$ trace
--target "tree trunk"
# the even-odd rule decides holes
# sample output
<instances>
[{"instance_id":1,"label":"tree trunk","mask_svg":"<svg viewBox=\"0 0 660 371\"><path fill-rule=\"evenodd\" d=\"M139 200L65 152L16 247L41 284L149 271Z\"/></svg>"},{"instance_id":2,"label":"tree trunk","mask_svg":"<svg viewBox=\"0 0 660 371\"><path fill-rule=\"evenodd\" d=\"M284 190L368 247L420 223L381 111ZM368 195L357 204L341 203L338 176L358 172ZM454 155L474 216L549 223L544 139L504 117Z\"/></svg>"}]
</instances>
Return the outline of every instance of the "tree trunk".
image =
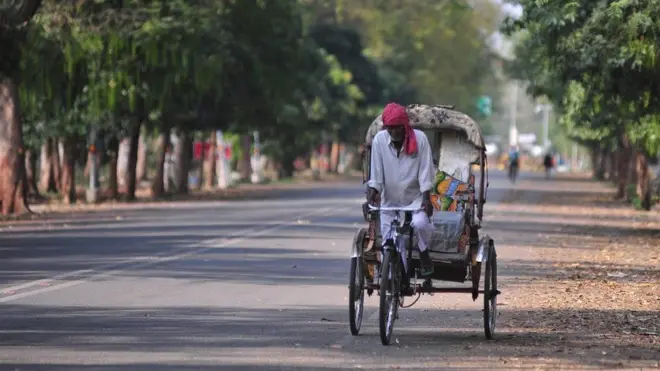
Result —
<instances>
[{"instance_id":1,"label":"tree trunk","mask_svg":"<svg viewBox=\"0 0 660 371\"><path fill-rule=\"evenodd\" d=\"M61 177L63 202L66 204L74 204L76 200L75 167L76 160L75 151L75 146L76 142L75 138L67 137L61 141L63 149L62 155L62 170Z\"/></svg>"},{"instance_id":2,"label":"tree trunk","mask_svg":"<svg viewBox=\"0 0 660 371\"><path fill-rule=\"evenodd\" d=\"M93 157L88 154L86 157L85 162L85 166L83 170L83 175L86 179L87 178L90 176L91 168L91 164Z\"/></svg>"},{"instance_id":3,"label":"tree trunk","mask_svg":"<svg viewBox=\"0 0 660 371\"><path fill-rule=\"evenodd\" d=\"M99 159L97 154L91 153L88 152L87 155L86 159L86 163L84 171L84 176L85 178L89 178L91 176L92 164L93 161L97 161L96 162L97 169L99 166Z\"/></svg>"},{"instance_id":4,"label":"tree trunk","mask_svg":"<svg viewBox=\"0 0 660 371\"><path fill-rule=\"evenodd\" d=\"M280 178L289 178L293 177L295 170L295 160L298 156L292 152L293 151L288 151L284 151L280 164Z\"/></svg>"},{"instance_id":5,"label":"tree trunk","mask_svg":"<svg viewBox=\"0 0 660 371\"><path fill-rule=\"evenodd\" d=\"M118 149L117 162L117 172L118 184L120 189L125 190L127 186L127 177L128 171L129 155L131 144L131 137L124 137L120 142Z\"/></svg>"},{"instance_id":6,"label":"tree trunk","mask_svg":"<svg viewBox=\"0 0 660 371\"><path fill-rule=\"evenodd\" d=\"M651 210L651 196L650 177L648 165L648 160L646 155L641 151L637 153L636 166L637 164L637 194L640 199L642 209L647 211Z\"/></svg>"},{"instance_id":7,"label":"tree trunk","mask_svg":"<svg viewBox=\"0 0 660 371\"><path fill-rule=\"evenodd\" d=\"M114 139L109 142L108 148L108 187L109 195L112 200L116 200L119 196L118 177L117 178L118 168L118 157L119 147L120 143L118 139Z\"/></svg>"},{"instance_id":8,"label":"tree trunk","mask_svg":"<svg viewBox=\"0 0 660 371\"><path fill-rule=\"evenodd\" d=\"M39 185L39 189L43 190L44 192L48 192L48 187L51 177L52 172L51 161L51 155L52 139L48 137L45 142L42 144L40 154L40 168Z\"/></svg>"},{"instance_id":9,"label":"tree trunk","mask_svg":"<svg viewBox=\"0 0 660 371\"><path fill-rule=\"evenodd\" d=\"M53 138L47 138L45 143L42 145L40 158L41 166L40 173L39 188L44 192L57 192L56 171L56 162L54 158L54 142Z\"/></svg>"},{"instance_id":10,"label":"tree trunk","mask_svg":"<svg viewBox=\"0 0 660 371\"><path fill-rule=\"evenodd\" d=\"M148 150L146 130L144 128L140 133L137 159L136 170L136 181L138 184L142 182L147 179L147 175L148 165L147 161L148 155Z\"/></svg>"},{"instance_id":11,"label":"tree trunk","mask_svg":"<svg viewBox=\"0 0 660 371\"><path fill-rule=\"evenodd\" d=\"M628 179L628 171L630 146L630 142L627 135L623 134L619 141L619 148L617 151L617 159L616 163L617 167L616 171L617 175L616 180L616 185L617 189L615 199L620 200L624 198L626 194L626 182Z\"/></svg>"},{"instance_id":12,"label":"tree trunk","mask_svg":"<svg viewBox=\"0 0 660 371\"><path fill-rule=\"evenodd\" d=\"M3 215L19 214L29 210L27 203L27 183L24 154L22 125L20 120L21 114L16 84L9 78L3 78L0 82L0 202Z\"/></svg>"},{"instance_id":13,"label":"tree trunk","mask_svg":"<svg viewBox=\"0 0 660 371\"><path fill-rule=\"evenodd\" d=\"M595 173L595 178L600 181L604 180L605 178L606 167L605 154L605 148L598 148L596 153L597 159Z\"/></svg>"},{"instance_id":14,"label":"tree trunk","mask_svg":"<svg viewBox=\"0 0 660 371\"><path fill-rule=\"evenodd\" d=\"M241 181L249 181L252 172L251 165L251 139L249 133L241 136L242 157L239 162L239 169L240 177Z\"/></svg>"},{"instance_id":15,"label":"tree trunk","mask_svg":"<svg viewBox=\"0 0 660 371\"><path fill-rule=\"evenodd\" d=\"M156 173L152 183L152 197L159 198L163 196L165 192L164 177L164 171L165 163L167 155L168 148L170 145L170 129L162 129L159 135L157 143L157 148Z\"/></svg>"},{"instance_id":16,"label":"tree trunk","mask_svg":"<svg viewBox=\"0 0 660 371\"><path fill-rule=\"evenodd\" d=\"M58 162L60 169L60 173L59 175L60 179L60 183L61 181L62 173L62 169L64 165L64 141L62 138L58 138L57 143L57 150Z\"/></svg>"},{"instance_id":17,"label":"tree trunk","mask_svg":"<svg viewBox=\"0 0 660 371\"><path fill-rule=\"evenodd\" d=\"M610 155L609 147L604 147L602 150L601 154L602 168L603 176L603 180L610 180L611 178L611 163L609 153Z\"/></svg>"},{"instance_id":18,"label":"tree trunk","mask_svg":"<svg viewBox=\"0 0 660 371\"><path fill-rule=\"evenodd\" d=\"M598 167L598 147L594 146L590 148L590 153L591 167L593 174L593 178L596 179L597 177L596 175Z\"/></svg>"},{"instance_id":19,"label":"tree trunk","mask_svg":"<svg viewBox=\"0 0 660 371\"><path fill-rule=\"evenodd\" d=\"M200 143L200 151L201 149L200 156L198 166L194 169L197 177L197 182L195 186L196 190L202 189L204 180L204 169L206 161L205 159L206 155L204 151L204 144L207 142L203 139ZM191 142L194 144L194 141ZM194 150L194 145L193 148Z\"/></svg>"},{"instance_id":20,"label":"tree trunk","mask_svg":"<svg viewBox=\"0 0 660 371\"><path fill-rule=\"evenodd\" d=\"M330 167L329 171L333 173L337 173L338 171L339 162L340 150L340 143L337 141L333 141L331 146L330 161Z\"/></svg>"},{"instance_id":21,"label":"tree trunk","mask_svg":"<svg viewBox=\"0 0 660 371\"><path fill-rule=\"evenodd\" d=\"M203 166L204 170L203 172L204 188L208 190L212 189L214 187L216 175L216 161L217 139L216 132L214 129L211 133L209 140L209 151L205 155L205 160Z\"/></svg>"},{"instance_id":22,"label":"tree trunk","mask_svg":"<svg viewBox=\"0 0 660 371\"><path fill-rule=\"evenodd\" d=\"M86 198L88 202L94 203L99 202L99 184L100 172L99 170L101 166L100 163L100 156L98 152L98 148L94 147L96 148L92 151L88 146L87 151L87 156L86 167L88 170L87 174L85 174L86 184L86 192L87 190Z\"/></svg>"},{"instance_id":23,"label":"tree trunk","mask_svg":"<svg viewBox=\"0 0 660 371\"><path fill-rule=\"evenodd\" d=\"M58 192L62 189L61 178L62 168L60 159L59 142L58 138L53 138L51 150L52 181L49 184L49 192Z\"/></svg>"},{"instance_id":24,"label":"tree trunk","mask_svg":"<svg viewBox=\"0 0 660 371\"><path fill-rule=\"evenodd\" d=\"M279 170L279 177L280 179L289 178L293 177L295 169L293 163L289 163L289 161L285 161L281 163Z\"/></svg>"},{"instance_id":25,"label":"tree trunk","mask_svg":"<svg viewBox=\"0 0 660 371\"><path fill-rule=\"evenodd\" d=\"M28 195L32 196L38 199L42 198L39 191L37 184L37 179L36 175L37 171L37 157L33 151L29 150L25 152L25 162L27 181L28 191Z\"/></svg>"},{"instance_id":26,"label":"tree trunk","mask_svg":"<svg viewBox=\"0 0 660 371\"><path fill-rule=\"evenodd\" d=\"M271 181L275 181L276 182L280 180L282 175L281 167L281 163L277 161L276 161L272 158L268 158L267 166L266 168L268 172L270 175ZM294 169L297 169L297 164L298 163L294 162ZM295 160L298 161L298 159Z\"/></svg>"},{"instance_id":27,"label":"tree trunk","mask_svg":"<svg viewBox=\"0 0 660 371\"><path fill-rule=\"evenodd\" d=\"M626 200L631 203L636 195L636 190L634 186L637 182L637 169L636 162L637 152L635 148L631 144L628 154L628 171L626 179Z\"/></svg>"},{"instance_id":28,"label":"tree trunk","mask_svg":"<svg viewBox=\"0 0 660 371\"><path fill-rule=\"evenodd\" d=\"M620 155L620 149L616 149L618 150L611 151L609 156L610 158L610 170L611 174L609 178L611 182L615 184L617 183L618 175L618 162Z\"/></svg>"},{"instance_id":29,"label":"tree trunk","mask_svg":"<svg viewBox=\"0 0 660 371\"><path fill-rule=\"evenodd\" d=\"M175 180L174 184L175 188L175 193L180 194L188 194L188 177L190 170L192 151L192 137L187 130L178 130L178 141L174 150L175 162Z\"/></svg>"},{"instance_id":30,"label":"tree trunk","mask_svg":"<svg viewBox=\"0 0 660 371\"><path fill-rule=\"evenodd\" d=\"M619 150L618 162L617 181L617 190L616 199L623 199L625 196L629 170L628 168L630 164L630 143L626 135L623 135L621 142L621 146Z\"/></svg>"},{"instance_id":31,"label":"tree trunk","mask_svg":"<svg viewBox=\"0 0 660 371\"><path fill-rule=\"evenodd\" d=\"M126 169L124 177L126 184L126 195L125 197L127 201L135 201L136 199L135 193L137 188L137 168L138 152L140 136L141 123L136 123L132 129L131 135L129 138L129 146L126 161Z\"/></svg>"}]
</instances>

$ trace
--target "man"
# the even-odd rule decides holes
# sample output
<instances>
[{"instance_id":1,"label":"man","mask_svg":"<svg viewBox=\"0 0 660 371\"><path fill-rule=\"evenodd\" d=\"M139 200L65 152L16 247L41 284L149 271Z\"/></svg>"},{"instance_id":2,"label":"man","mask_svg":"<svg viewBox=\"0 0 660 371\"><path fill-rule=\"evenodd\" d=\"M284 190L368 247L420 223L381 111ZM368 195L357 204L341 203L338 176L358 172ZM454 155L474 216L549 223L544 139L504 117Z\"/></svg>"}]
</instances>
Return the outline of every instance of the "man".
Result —
<instances>
[{"instance_id":1,"label":"man","mask_svg":"<svg viewBox=\"0 0 660 371\"><path fill-rule=\"evenodd\" d=\"M422 270L422 275L426 276L433 273L433 265L427 249L433 228L430 218L433 212L430 194L433 184L433 167L431 147L427 137L422 131L415 130L410 126L408 114L405 107L391 102L384 109L382 116L383 124L386 130L380 131L373 139L371 153L371 171L367 195L368 202L373 205L377 204L379 198L381 207L419 207L419 211L413 213L411 224L418 240ZM381 234L386 246L393 246L391 223L395 213L383 211L380 215Z\"/></svg>"},{"instance_id":2,"label":"man","mask_svg":"<svg viewBox=\"0 0 660 371\"><path fill-rule=\"evenodd\" d=\"M516 168L519 164L519 152L516 146L512 146L510 147L509 156L509 162L510 166L515 166Z\"/></svg>"},{"instance_id":3,"label":"man","mask_svg":"<svg viewBox=\"0 0 660 371\"><path fill-rule=\"evenodd\" d=\"M514 181L517 176L517 175L519 168L519 152L517 146L511 146L509 153L509 177Z\"/></svg>"},{"instance_id":4,"label":"man","mask_svg":"<svg viewBox=\"0 0 660 371\"><path fill-rule=\"evenodd\" d=\"M545 168L546 175L546 179L550 179L550 174L554 164L554 160L552 154L548 151L544 157L543 164Z\"/></svg>"}]
</instances>

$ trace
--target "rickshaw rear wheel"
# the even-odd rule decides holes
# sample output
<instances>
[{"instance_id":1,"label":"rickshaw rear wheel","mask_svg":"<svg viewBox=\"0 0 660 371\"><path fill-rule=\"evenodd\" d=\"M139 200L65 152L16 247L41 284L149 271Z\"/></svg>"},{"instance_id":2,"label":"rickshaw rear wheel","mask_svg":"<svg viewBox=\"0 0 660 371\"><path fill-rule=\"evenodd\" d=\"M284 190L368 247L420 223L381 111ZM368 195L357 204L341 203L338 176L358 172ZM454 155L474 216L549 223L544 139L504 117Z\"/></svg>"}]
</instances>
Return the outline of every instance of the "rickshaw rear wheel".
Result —
<instances>
[{"instance_id":1,"label":"rickshaw rear wheel","mask_svg":"<svg viewBox=\"0 0 660 371\"><path fill-rule=\"evenodd\" d=\"M351 259L349 283L349 320L350 330L352 335L356 335L360 332L364 309L364 298L365 278L364 273L363 249L367 231L365 228L360 228L357 232L354 238L352 247L354 251L354 255Z\"/></svg>"},{"instance_id":2,"label":"rickshaw rear wheel","mask_svg":"<svg viewBox=\"0 0 660 371\"><path fill-rule=\"evenodd\" d=\"M361 327L364 308L364 286L365 280L363 272L363 266L361 257L351 258L350 275L349 290L349 318L350 330L352 335L358 335Z\"/></svg>"},{"instance_id":3,"label":"rickshaw rear wheel","mask_svg":"<svg viewBox=\"0 0 660 371\"><path fill-rule=\"evenodd\" d=\"M483 312L484 318L484 325L485 335L487 339L492 340L494 336L495 332L497 313L497 265L495 248L491 244L488 254L488 259L485 264L484 285L484 308Z\"/></svg>"}]
</instances>

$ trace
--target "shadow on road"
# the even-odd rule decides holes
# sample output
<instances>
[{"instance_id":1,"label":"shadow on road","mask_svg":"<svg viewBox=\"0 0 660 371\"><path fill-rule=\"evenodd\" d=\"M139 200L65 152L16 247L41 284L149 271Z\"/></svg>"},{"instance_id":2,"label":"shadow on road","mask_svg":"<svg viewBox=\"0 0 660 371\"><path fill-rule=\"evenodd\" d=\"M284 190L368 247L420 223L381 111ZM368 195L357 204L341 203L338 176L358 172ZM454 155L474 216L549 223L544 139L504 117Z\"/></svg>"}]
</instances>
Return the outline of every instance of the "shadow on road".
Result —
<instances>
[{"instance_id":1,"label":"shadow on road","mask_svg":"<svg viewBox=\"0 0 660 371\"><path fill-rule=\"evenodd\" d=\"M565 308L553 308L554 303L533 302L537 292L527 289L519 302L530 301L524 309L507 307L507 290L522 281L541 281L555 296L566 293L557 287L565 281L591 280L616 284L640 276L660 279L660 270L640 261L580 262L567 266L559 260L515 257L498 261L503 293L499 320L500 334L494 342L484 340L480 297L471 310L403 309L395 332L400 345L380 348L376 323L365 323L362 336L351 338L341 347L335 347L337 340L348 333L347 308L338 305L323 307L312 305L275 309L238 306L229 296L224 307L171 306L167 307L92 307L3 304L0 331L1 358L22 359L13 351L29 352L33 349L57 352L119 354L103 365L77 365L62 358L59 365L41 365L34 361L2 363L0 369L133 371L158 370L341 370L345 367L312 365L314 356L333 362L373 363L376 358L405 369L422 369L420 357L450 369L514 369L521 363L548 366L557 359L578 366L620 367L630 361L657 361L660 350L651 326L637 325L658 317L658 310L583 308L572 302ZM212 247L180 260L124 270L121 277L170 278L179 280L253 284L286 290L289 285L346 285L348 278L348 245L332 245L336 240L346 244L362 221L358 207L353 215L326 217L255 235L240 246ZM609 205L612 212L602 215L580 214L558 208L587 200L597 205L603 194L588 189L596 184L581 180L556 178L542 182L530 175L532 180L505 194L501 205L492 203L493 215L486 215L485 231L495 236L499 252L515 245L517 249L596 252L613 243L640 245L638 239L651 240L660 234L654 215L643 220L651 224L635 225L629 214ZM230 225L207 220L196 225L126 225L110 232L105 228L75 228L16 238L0 238L0 254L3 264L0 277L2 283L43 278L53 274L160 254L170 255L190 250L204 240L225 238L242 229L256 225L242 220ZM188 365L168 365L147 359L138 364L118 362L124 352L138 354L191 352L208 354L210 366L191 358ZM285 350L301 361L304 367L282 356L275 367L269 357ZM424 299L451 308L449 295ZM337 191L337 197L356 197L354 189ZM369 297L368 309L373 312L378 300Z\"/></svg>"},{"instance_id":2,"label":"shadow on road","mask_svg":"<svg viewBox=\"0 0 660 371\"><path fill-rule=\"evenodd\" d=\"M351 238L356 229L355 223L362 218L357 214L353 216L339 217L323 217L323 224L314 219L280 226L277 230L269 231L275 226L267 224L215 221L205 221L203 225L132 225L123 226L114 230L101 227L96 228L62 229L41 233L0 238L0 258L2 262L0 273L0 285L10 285L17 282L43 279L57 274L109 265L119 265L113 269L126 268L144 258L179 254L197 249L209 248L198 255L187 258L194 264L187 264L191 279L206 279L221 278L237 280L248 276L238 274L243 271L254 277L253 281L267 283L278 282L267 275L275 274L277 270L297 264L299 269L290 273L297 278L309 264L318 270L320 265L345 268L347 260L319 260L313 255L324 252L315 247L292 249L285 248L295 241L299 246L305 241L317 244L321 241L342 241L342 246L337 247L348 254L350 246L343 241L346 237ZM254 242L248 247L241 248L228 246L227 241L247 237ZM141 272L152 272L158 276L158 272L168 273L169 265L141 269ZM241 230L251 230L250 236L241 234ZM297 258L286 257L297 253Z\"/></svg>"},{"instance_id":3,"label":"shadow on road","mask_svg":"<svg viewBox=\"0 0 660 371\"><path fill-rule=\"evenodd\" d=\"M127 260L162 254L174 254L200 247L202 240L229 238L238 231L257 227L268 228L239 220L230 224L222 220L185 218L180 225L161 225L157 219L151 224L144 225L121 222L114 226L76 226L39 233L10 237L0 235L0 255L3 265L0 275L0 284L7 285L20 281L38 280L59 273L91 268L100 265L119 264ZM133 275L203 280L217 279L268 284L306 279L313 284L337 283L336 276L345 277L349 258L331 257L312 246L308 248L286 249L292 242L299 245L306 240L347 243L357 228L364 225L360 211L356 205L355 215L323 217L323 221L287 225L278 231L248 236L253 243L247 248L223 247L210 250L186 259L186 264L161 264L129 271L128 275ZM613 212L604 216L576 215L569 210L563 213L554 208L551 213L544 213L538 209L556 204L571 205L565 200L575 196L575 192L594 185L589 180L570 180L577 191L567 190L552 184L563 184L564 179L539 180L528 174L533 181L527 185L521 196L512 201L518 209L511 210L493 203L495 213L486 216L484 232L502 237L495 240L498 247L503 249L512 244L541 248L559 248L593 249L611 238L621 239L660 237L660 229L632 225L628 217ZM533 273L522 264L513 264L503 261L500 275L541 275L541 271ZM584 240L587 231L606 240ZM347 192L354 194L355 190L339 189L336 194L346 197ZM349 245L335 247L348 255ZM230 210L240 215L240 207L236 206ZM157 216L157 212L147 210L147 215ZM563 238L561 243L557 243L557 238Z\"/></svg>"},{"instance_id":4,"label":"shadow on road","mask_svg":"<svg viewBox=\"0 0 660 371\"><path fill-rule=\"evenodd\" d=\"M0 347L37 347L41 349L56 348L63 351L86 352L115 352L128 351L140 353L180 352L184 343L186 350L194 353L196 348L203 349L205 353L218 357L218 364L212 369L252 369L269 370L268 359L260 363L241 354L247 349L257 351L262 348L279 347L318 351L326 357L346 357L359 360L367 347L374 351L373 343L378 343L376 324L366 323L361 336L354 338L354 343L341 349L332 348L332 334L347 332L346 308L330 308L308 307L301 309L200 308L196 307L160 308L90 308L8 305L3 308L3 327L0 338ZM400 345L375 348L376 355L386 356L390 364L418 364L417 354L408 349L423 348L441 349L451 347L452 353L435 353L430 359L445 361L449 364L461 361L461 357L486 357L495 355L502 358L529 358L548 357L565 359L576 365L593 365L612 366L620 361L657 359L657 346L650 343L631 344L625 349L611 349L611 337L621 335L598 326L597 322L614 324L623 322L628 315L643 316L651 313L622 311L538 310L505 313L500 320L505 323L509 318L526 319L519 330L501 333L494 342L485 340L481 328L481 316L478 310L470 311L445 310L427 311L408 309L403 311L395 333ZM462 329L424 326L425 319L413 324L405 321L411 318L459 318L451 325ZM575 322L575 332L561 332L545 327L544 318L559 318ZM78 366L68 370L147 370L148 365ZM207 366L185 366L176 369L205 370ZM594 361L604 351L610 353L606 361ZM238 364L221 368L223 358ZM26 364L16 364L16 368L39 369ZM297 369L281 363L278 369ZM584 331L592 324L598 332ZM165 370L170 368L160 365L154 369ZM341 369L331 367L321 368L329 370Z\"/></svg>"}]
</instances>

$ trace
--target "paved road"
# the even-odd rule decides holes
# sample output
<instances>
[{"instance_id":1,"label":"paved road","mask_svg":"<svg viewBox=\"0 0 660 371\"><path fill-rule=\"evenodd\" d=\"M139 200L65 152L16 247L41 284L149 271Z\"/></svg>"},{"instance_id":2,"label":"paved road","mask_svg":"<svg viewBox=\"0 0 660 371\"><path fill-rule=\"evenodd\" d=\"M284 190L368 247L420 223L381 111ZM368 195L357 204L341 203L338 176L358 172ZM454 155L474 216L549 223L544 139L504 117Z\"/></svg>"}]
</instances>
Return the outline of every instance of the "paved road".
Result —
<instances>
[{"instance_id":1,"label":"paved road","mask_svg":"<svg viewBox=\"0 0 660 371\"><path fill-rule=\"evenodd\" d=\"M485 343L481 322L480 301L473 303L467 295L424 297L414 308L402 310L395 333L398 345L381 347L377 329L377 297L368 298L362 336L350 337L347 321L347 281L350 244L356 227L363 225L360 208L362 193L359 185L345 184L311 191L298 190L275 200L186 204L147 210L108 211L78 215L44 226L41 222L21 223L0 232L0 370L154 370L294 370L385 369L391 367L405 369L435 368L457 362L475 344ZM489 209L501 198L513 196L510 186L501 173L490 174ZM525 252L513 250L500 253L502 261ZM486 362L489 358L477 352L474 359Z\"/></svg>"}]
</instances>

